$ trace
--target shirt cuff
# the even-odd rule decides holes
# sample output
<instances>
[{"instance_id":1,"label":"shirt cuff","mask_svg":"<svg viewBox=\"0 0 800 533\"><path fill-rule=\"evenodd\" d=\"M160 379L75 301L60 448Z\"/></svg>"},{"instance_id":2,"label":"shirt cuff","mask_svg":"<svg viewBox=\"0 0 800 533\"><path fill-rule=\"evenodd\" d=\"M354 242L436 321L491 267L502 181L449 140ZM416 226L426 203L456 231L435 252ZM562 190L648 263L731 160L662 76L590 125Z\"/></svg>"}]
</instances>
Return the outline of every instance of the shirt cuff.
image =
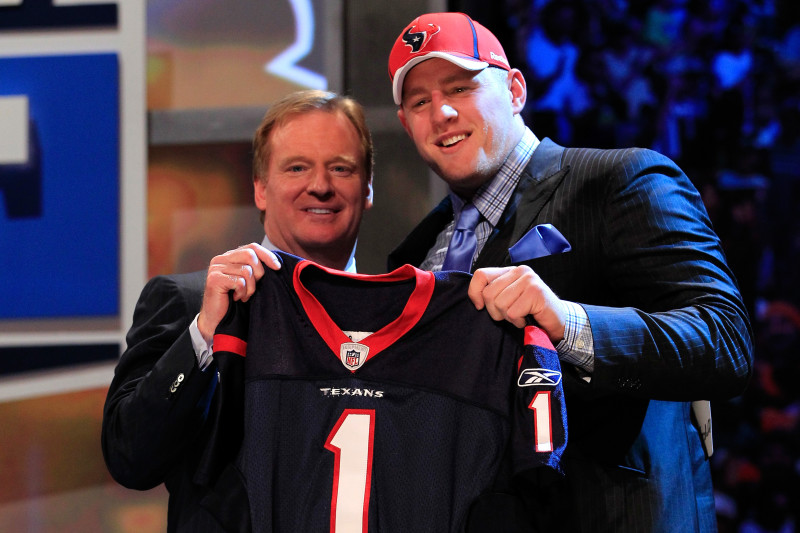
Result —
<instances>
[{"instance_id":1,"label":"shirt cuff","mask_svg":"<svg viewBox=\"0 0 800 533\"><path fill-rule=\"evenodd\" d=\"M213 339L211 343L207 343L202 334L201 334L197 325L199 314L197 314L189 327L190 335L197 359L198 365L201 371L206 370L213 360Z\"/></svg>"},{"instance_id":2,"label":"shirt cuff","mask_svg":"<svg viewBox=\"0 0 800 533\"><path fill-rule=\"evenodd\" d=\"M575 366L591 375L594 369L593 337L587 313L580 305L569 301L565 301L567 309L567 320L565 326L564 339L557 344L556 349L561 360Z\"/></svg>"}]
</instances>

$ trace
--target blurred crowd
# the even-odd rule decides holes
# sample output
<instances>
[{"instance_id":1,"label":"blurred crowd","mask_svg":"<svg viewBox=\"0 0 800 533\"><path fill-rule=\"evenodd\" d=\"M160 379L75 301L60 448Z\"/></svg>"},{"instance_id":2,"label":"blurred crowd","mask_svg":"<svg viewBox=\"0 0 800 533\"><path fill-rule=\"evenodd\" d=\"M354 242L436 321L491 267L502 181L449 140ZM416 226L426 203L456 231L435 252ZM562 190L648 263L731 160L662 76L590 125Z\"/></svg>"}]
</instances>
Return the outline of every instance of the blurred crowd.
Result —
<instances>
[{"instance_id":1,"label":"blurred crowd","mask_svg":"<svg viewBox=\"0 0 800 533\"><path fill-rule=\"evenodd\" d=\"M746 393L732 402L712 405L716 451L712 458L720 532L800 532L800 387L793 382L800 373L800 165L800 2L793 0L508 0L490 10L478 2L465 2L458 6L503 36L512 65L522 66L528 85L527 122L540 138L548 136L562 145L596 147L650 147L671 157L683 168L701 192L751 313L756 344L755 377Z\"/></svg>"}]
</instances>

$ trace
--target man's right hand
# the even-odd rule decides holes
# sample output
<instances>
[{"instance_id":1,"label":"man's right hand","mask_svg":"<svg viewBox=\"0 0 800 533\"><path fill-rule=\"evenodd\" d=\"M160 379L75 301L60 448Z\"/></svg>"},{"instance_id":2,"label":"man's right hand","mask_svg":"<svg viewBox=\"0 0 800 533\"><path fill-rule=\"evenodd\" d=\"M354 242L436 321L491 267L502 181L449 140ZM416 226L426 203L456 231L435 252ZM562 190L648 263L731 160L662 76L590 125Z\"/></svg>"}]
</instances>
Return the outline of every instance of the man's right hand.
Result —
<instances>
[{"instance_id":1,"label":"man's right hand","mask_svg":"<svg viewBox=\"0 0 800 533\"><path fill-rule=\"evenodd\" d=\"M475 271L468 289L468 296L479 310L485 308L493 320L506 320L522 329L527 323L526 318L530 315L547 334L554 345L563 340L568 312L565 305L530 267L523 265L518 266L482 268Z\"/></svg>"},{"instance_id":2,"label":"man's right hand","mask_svg":"<svg viewBox=\"0 0 800 533\"><path fill-rule=\"evenodd\" d=\"M227 312L229 304L229 292L233 291L234 300L247 301L255 291L256 283L265 273L264 264L274 270L278 270L281 264L273 253L257 243L251 243L228 251L212 259L208 269L202 306L197 322L198 329L206 341L210 344L217 326Z\"/></svg>"}]
</instances>

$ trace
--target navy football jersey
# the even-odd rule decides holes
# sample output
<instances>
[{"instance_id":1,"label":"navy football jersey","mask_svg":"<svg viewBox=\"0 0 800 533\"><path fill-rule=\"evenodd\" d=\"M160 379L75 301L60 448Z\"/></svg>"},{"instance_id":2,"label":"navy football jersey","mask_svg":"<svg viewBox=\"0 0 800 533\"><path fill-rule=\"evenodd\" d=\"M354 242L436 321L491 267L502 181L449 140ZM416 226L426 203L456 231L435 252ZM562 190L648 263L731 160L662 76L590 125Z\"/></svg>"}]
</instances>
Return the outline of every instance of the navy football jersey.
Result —
<instances>
[{"instance_id":1,"label":"navy football jersey","mask_svg":"<svg viewBox=\"0 0 800 533\"><path fill-rule=\"evenodd\" d=\"M556 469L566 443L566 424L558 358L546 335L535 327L520 330L505 322L496 322L467 299L468 274L426 272L407 265L387 274L368 276L330 270L287 254L278 254L284 265L277 271L267 270L250 302L234 304L214 336L214 353L244 357L244 438L236 466L246 486L253 530L269 532L463 532L472 503L484 492L492 488L501 471L516 474L539 468Z\"/></svg>"}]
</instances>

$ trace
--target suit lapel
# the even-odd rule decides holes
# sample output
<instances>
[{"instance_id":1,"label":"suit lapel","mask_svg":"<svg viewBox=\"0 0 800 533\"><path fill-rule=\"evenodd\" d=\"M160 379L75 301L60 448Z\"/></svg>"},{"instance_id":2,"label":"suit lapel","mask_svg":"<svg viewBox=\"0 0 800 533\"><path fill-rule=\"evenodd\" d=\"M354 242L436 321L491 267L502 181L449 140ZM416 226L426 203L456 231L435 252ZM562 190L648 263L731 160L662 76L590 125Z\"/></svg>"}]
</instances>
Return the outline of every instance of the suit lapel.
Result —
<instances>
[{"instance_id":1,"label":"suit lapel","mask_svg":"<svg viewBox=\"0 0 800 533\"><path fill-rule=\"evenodd\" d=\"M566 167L538 182L534 183L524 192L516 209L518 213L509 245L518 241L527 231L533 227L533 223L536 219L544 206L552 197L555 191L571 168Z\"/></svg>"},{"instance_id":2,"label":"suit lapel","mask_svg":"<svg viewBox=\"0 0 800 533\"><path fill-rule=\"evenodd\" d=\"M536 149L528 164L521 175L520 181L498 227L485 245L475 263L474 269L490 266L506 265L510 264L509 247L516 242L528 231L532 228L540 212L550 199L569 171L569 167L561 168L561 158L564 148L554 143L549 139L544 139Z\"/></svg>"}]
</instances>

